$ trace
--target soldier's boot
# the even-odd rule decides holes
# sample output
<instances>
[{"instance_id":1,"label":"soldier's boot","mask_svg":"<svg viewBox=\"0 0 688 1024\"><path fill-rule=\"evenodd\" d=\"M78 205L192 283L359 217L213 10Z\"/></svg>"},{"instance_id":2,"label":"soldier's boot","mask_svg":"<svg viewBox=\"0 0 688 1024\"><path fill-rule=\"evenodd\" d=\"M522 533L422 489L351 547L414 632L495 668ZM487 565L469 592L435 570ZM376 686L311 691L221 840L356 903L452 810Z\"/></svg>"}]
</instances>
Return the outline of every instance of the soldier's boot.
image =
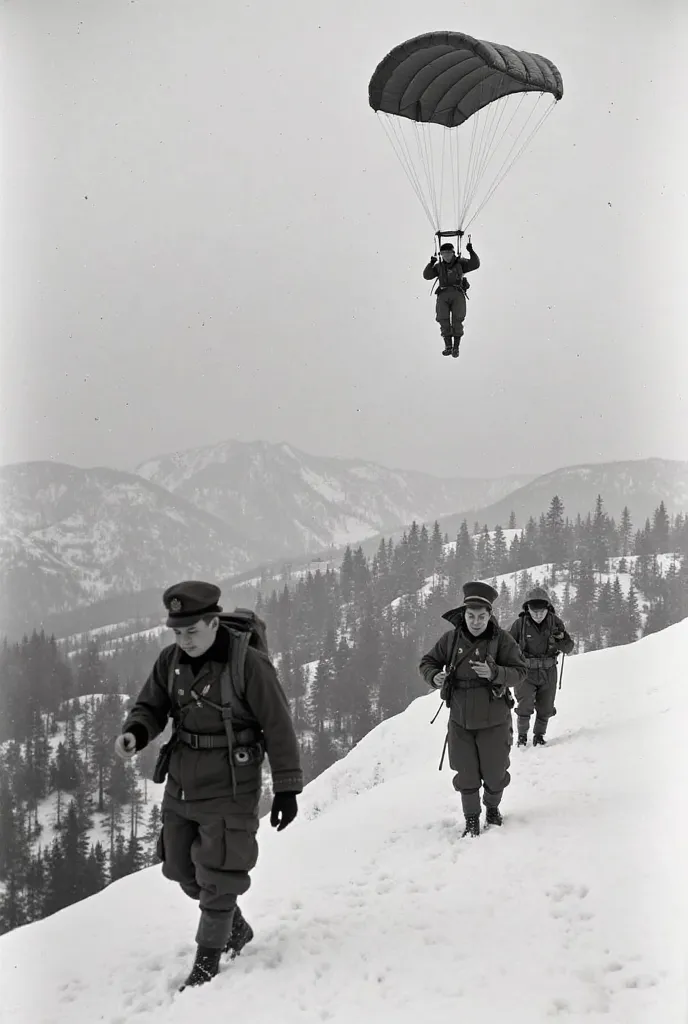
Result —
<instances>
[{"instance_id":1,"label":"soldier's boot","mask_svg":"<svg viewBox=\"0 0 688 1024\"><path fill-rule=\"evenodd\" d=\"M541 745L545 745L546 742L544 734L536 733L533 736L533 746Z\"/></svg>"},{"instance_id":2,"label":"soldier's boot","mask_svg":"<svg viewBox=\"0 0 688 1024\"><path fill-rule=\"evenodd\" d=\"M443 335L444 347L442 354L444 356L448 356L452 355L452 340L451 336L447 336Z\"/></svg>"},{"instance_id":3,"label":"soldier's boot","mask_svg":"<svg viewBox=\"0 0 688 1024\"><path fill-rule=\"evenodd\" d=\"M180 991L182 991L187 987L195 987L204 984L209 981L218 973L221 957L223 950L198 945L195 960L192 969Z\"/></svg>"},{"instance_id":4,"label":"soldier's boot","mask_svg":"<svg viewBox=\"0 0 688 1024\"><path fill-rule=\"evenodd\" d=\"M243 916L238 906L235 909L232 925L232 931L229 939L223 951L225 953L230 953L231 959L233 959L240 954L242 950L254 937L254 933L251 927Z\"/></svg>"},{"instance_id":5,"label":"soldier's boot","mask_svg":"<svg viewBox=\"0 0 688 1024\"><path fill-rule=\"evenodd\" d=\"M454 358L458 358L459 354L460 341L460 337L453 337L453 343L451 353Z\"/></svg>"},{"instance_id":6,"label":"soldier's boot","mask_svg":"<svg viewBox=\"0 0 688 1024\"><path fill-rule=\"evenodd\" d=\"M519 734L517 741L517 747L525 747L527 744L527 738L528 740L527 734Z\"/></svg>"},{"instance_id":7,"label":"soldier's boot","mask_svg":"<svg viewBox=\"0 0 688 1024\"><path fill-rule=\"evenodd\" d=\"M480 816L476 814L477 815L465 815L465 828L462 837L469 835L472 837L476 837L480 835Z\"/></svg>"},{"instance_id":8,"label":"soldier's boot","mask_svg":"<svg viewBox=\"0 0 688 1024\"><path fill-rule=\"evenodd\" d=\"M497 807L488 807L486 810L486 825L494 825L501 826L503 823L503 818L501 813Z\"/></svg>"}]
</instances>

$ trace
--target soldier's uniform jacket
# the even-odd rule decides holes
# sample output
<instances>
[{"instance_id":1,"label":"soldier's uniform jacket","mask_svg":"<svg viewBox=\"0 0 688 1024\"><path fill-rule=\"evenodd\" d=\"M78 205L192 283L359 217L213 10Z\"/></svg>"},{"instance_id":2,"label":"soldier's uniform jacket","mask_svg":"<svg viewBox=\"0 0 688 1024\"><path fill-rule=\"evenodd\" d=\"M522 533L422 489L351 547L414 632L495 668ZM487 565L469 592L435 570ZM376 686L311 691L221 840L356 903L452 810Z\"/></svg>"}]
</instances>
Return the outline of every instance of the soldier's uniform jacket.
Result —
<instances>
[{"instance_id":1,"label":"soldier's uniform jacket","mask_svg":"<svg viewBox=\"0 0 688 1024\"><path fill-rule=\"evenodd\" d=\"M446 667L453 681L451 691L450 718L465 729L482 729L510 722L510 702L507 696L494 697L492 690L497 687L511 688L525 678L527 670L519 646L492 616L484 632L477 638L470 633L465 625L463 608L451 610L442 616L456 627L444 633L435 646L421 659L419 670L426 681L431 687L434 675ZM469 664L469 660L484 661L489 658L493 660L497 673L491 681L485 680L476 674ZM462 658L463 654L477 643L469 658Z\"/></svg>"},{"instance_id":2,"label":"soldier's uniform jacket","mask_svg":"<svg viewBox=\"0 0 688 1024\"><path fill-rule=\"evenodd\" d=\"M437 287L439 292L449 289L458 289L464 287L463 275L480 268L480 260L474 250L467 258L455 256L448 264L441 258L436 262L429 262L424 269L423 276L426 280L438 279Z\"/></svg>"},{"instance_id":3,"label":"soldier's uniform jacket","mask_svg":"<svg viewBox=\"0 0 688 1024\"><path fill-rule=\"evenodd\" d=\"M134 732L139 750L163 731L170 715L176 720L178 737L171 752L165 793L178 800L191 801L233 797L233 784L224 724L221 710L195 698L193 691L222 706L221 674L230 670L230 633L221 625L211 649L201 658L190 658L174 644L163 649L127 718L122 730ZM272 664L263 653L249 646L245 661L245 700L233 695L232 722L237 744L252 753L247 764L234 761L236 795L239 799L260 789L263 747L268 754L274 792L301 792L303 785L298 743L287 699ZM218 746L209 749L199 748L208 736L217 738Z\"/></svg>"},{"instance_id":4,"label":"soldier's uniform jacket","mask_svg":"<svg viewBox=\"0 0 688 1024\"><path fill-rule=\"evenodd\" d=\"M536 623L525 609L520 612L518 617L510 627L509 632L522 649L528 670L528 679L536 683L553 671L556 676L556 657L558 653L570 654L574 648L574 641L566 630L562 621L555 613L553 607L549 604L547 614L540 624ZM563 633L563 638L556 642L552 637L552 633Z\"/></svg>"}]
</instances>

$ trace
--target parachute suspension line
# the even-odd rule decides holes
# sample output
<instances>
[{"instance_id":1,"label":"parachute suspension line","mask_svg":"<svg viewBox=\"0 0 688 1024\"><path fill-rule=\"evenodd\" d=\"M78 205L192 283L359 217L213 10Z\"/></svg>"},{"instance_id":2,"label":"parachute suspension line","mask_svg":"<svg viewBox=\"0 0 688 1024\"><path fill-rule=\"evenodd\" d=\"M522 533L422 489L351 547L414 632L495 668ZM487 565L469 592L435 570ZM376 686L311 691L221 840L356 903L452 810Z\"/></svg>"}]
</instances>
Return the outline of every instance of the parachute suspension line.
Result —
<instances>
[{"instance_id":1,"label":"parachute suspension line","mask_svg":"<svg viewBox=\"0 0 688 1024\"><path fill-rule=\"evenodd\" d=\"M477 141L482 122L484 111L484 106L473 115L471 129L471 136L467 154L466 167L466 173L464 189L464 207L461 214L466 214L470 202L470 198L475 190L477 184L476 179L476 162L474 158L477 148ZM482 82L480 89L482 94L483 87Z\"/></svg>"},{"instance_id":2,"label":"parachute suspension line","mask_svg":"<svg viewBox=\"0 0 688 1024\"><path fill-rule=\"evenodd\" d=\"M460 148L458 144L458 138L455 133L450 130L446 130L445 135L448 134L450 142L451 164L453 170L452 179L453 193L454 203L455 223L457 230L462 230L462 220L464 212L462 200L461 179ZM457 240L457 252L460 253L461 245L461 236Z\"/></svg>"},{"instance_id":3,"label":"parachute suspension line","mask_svg":"<svg viewBox=\"0 0 688 1024\"><path fill-rule=\"evenodd\" d=\"M496 151L495 140L507 107L508 97L506 102L497 101L490 104L478 113L485 114L486 123L482 134L480 149L474 164L474 176L471 192L466 202L467 208L472 204L479 186L485 174L487 168ZM518 105L504 131L502 138L506 135L511 124L518 113L526 94L521 94Z\"/></svg>"},{"instance_id":4,"label":"parachute suspension line","mask_svg":"<svg viewBox=\"0 0 688 1024\"><path fill-rule=\"evenodd\" d=\"M408 144L395 125L391 115L378 113L378 118L407 177L432 227L435 227L432 211L423 194L422 184L414 167L411 155L408 150Z\"/></svg>"},{"instance_id":5,"label":"parachute suspension line","mask_svg":"<svg viewBox=\"0 0 688 1024\"><path fill-rule=\"evenodd\" d=\"M550 115L557 102L555 98L545 111L513 157L509 159L511 151L518 142L518 137L511 148L510 152L504 160L496 179L481 203L469 219L468 224L475 219L514 165L539 130L546 119ZM541 101L545 94L541 93L538 98L538 103ZM535 110L535 106L529 118ZM525 126L520 134L525 130Z\"/></svg>"},{"instance_id":6,"label":"parachute suspension line","mask_svg":"<svg viewBox=\"0 0 688 1024\"><path fill-rule=\"evenodd\" d=\"M440 226L440 208L437 198L437 189L435 184L434 165L434 156L428 128L421 122L412 121L419 158L425 174L427 193L433 209L435 222L438 230Z\"/></svg>"}]
</instances>

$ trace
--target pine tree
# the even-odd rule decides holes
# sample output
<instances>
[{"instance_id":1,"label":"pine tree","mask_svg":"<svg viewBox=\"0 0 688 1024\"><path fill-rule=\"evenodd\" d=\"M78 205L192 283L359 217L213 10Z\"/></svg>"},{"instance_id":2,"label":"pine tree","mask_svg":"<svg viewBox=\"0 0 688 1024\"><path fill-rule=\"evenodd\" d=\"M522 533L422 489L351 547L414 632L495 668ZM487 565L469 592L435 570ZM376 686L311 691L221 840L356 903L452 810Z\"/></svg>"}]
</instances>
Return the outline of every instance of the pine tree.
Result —
<instances>
[{"instance_id":1,"label":"pine tree","mask_svg":"<svg viewBox=\"0 0 688 1024\"><path fill-rule=\"evenodd\" d=\"M653 515L652 530L652 545L654 553L667 553L670 549L670 521L663 499Z\"/></svg>"},{"instance_id":2,"label":"pine tree","mask_svg":"<svg viewBox=\"0 0 688 1024\"><path fill-rule=\"evenodd\" d=\"M622 556L625 558L632 553L632 523L630 511L625 505L622 514L619 530L619 538Z\"/></svg>"},{"instance_id":3,"label":"pine tree","mask_svg":"<svg viewBox=\"0 0 688 1024\"><path fill-rule=\"evenodd\" d=\"M505 535L501 525L495 526L494 536L492 542L492 557L494 572L497 574L505 573L508 569L508 550Z\"/></svg>"},{"instance_id":4,"label":"pine tree","mask_svg":"<svg viewBox=\"0 0 688 1024\"><path fill-rule=\"evenodd\" d=\"M567 558L564 513L564 505L558 495L554 495L552 499L545 519L543 541L545 562L553 564L557 568L563 566Z\"/></svg>"},{"instance_id":5,"label":"pine tree","mask_svg":"<svg viewBox=\"0 0 688 1024\"><path fill-rule=\"evenodd\" d=\"M0 892L0 935L23 925L27 922L27 915L25 901L21 886L19 872L11 871L6 878L4 890Z\"/></svg>"}]
</instances>

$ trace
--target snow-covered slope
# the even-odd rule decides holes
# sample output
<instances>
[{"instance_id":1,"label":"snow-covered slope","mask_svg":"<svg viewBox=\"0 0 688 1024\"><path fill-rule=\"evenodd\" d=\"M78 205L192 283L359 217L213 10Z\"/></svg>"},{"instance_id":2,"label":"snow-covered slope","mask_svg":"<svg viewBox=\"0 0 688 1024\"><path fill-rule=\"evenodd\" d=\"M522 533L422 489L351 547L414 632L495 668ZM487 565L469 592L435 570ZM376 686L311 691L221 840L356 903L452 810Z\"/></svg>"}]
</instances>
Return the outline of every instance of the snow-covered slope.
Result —
<instances>
[{"instance_id":1,"label":"snow-covered slope","mask_svg":"<svg viewBox=\"0 0 688 1024\"><path fill-rule=\"evenodd\" d=\"M688 716L684 690L688 620L631 645L572 658L546 748L512 751L512 782L504 797L505 825L474 840L460 838L461 813L448 766L437 772L446 712L430 727L438 696L420 697L402 714L377 727L353 751L307 787L296 822L278 836L264 821L260 831L261 857L243 906L257 933L253 944L204 989L176 993L192 958L197 907L155 867L118 881L97 896L0 938L0 1020L38 1024L184 1024L191 1019L224 1019L238 1007L248 1008L253 1024L371 1021L465 1020L475 1024L541 1024L554 1019L600 1024L682 1024L686 1019L686 848L684 739Z\"/></svg>"},{"instance_id":2,"label":"snow-covered slope","mask_svg":"<svg viewBox=\"0 0 688 1024\"><path fill-rule=\"evenodd\" d=\"M48 614L78 607L106 596L167 585L172 580L197 574L215 577L236 572L248 565L255 554L246 538L237 530L190 503L133 474L102 468L84 470L58 463L36 462L0 468L0 569L3 581L0 609L0 633L36 628Z\"/></svg>"},{"instance_id":3,"label":"snow-covered slope","mask_svg":"<svg viewBox=\"0 0 688 1024\"><path fill-rule=\"evenodd\" d=\"M532 474L496 479L441 479L424 473L389 469L366 461L312 456L286 444L228 441L216 445L162 456L139 465L135 472L250 534L261 547L263 559L327 549L357 542L376 533L411 523L415 519L428 521L463 508L493 502L532 479Z\"/></svg>"}]
</instances>

